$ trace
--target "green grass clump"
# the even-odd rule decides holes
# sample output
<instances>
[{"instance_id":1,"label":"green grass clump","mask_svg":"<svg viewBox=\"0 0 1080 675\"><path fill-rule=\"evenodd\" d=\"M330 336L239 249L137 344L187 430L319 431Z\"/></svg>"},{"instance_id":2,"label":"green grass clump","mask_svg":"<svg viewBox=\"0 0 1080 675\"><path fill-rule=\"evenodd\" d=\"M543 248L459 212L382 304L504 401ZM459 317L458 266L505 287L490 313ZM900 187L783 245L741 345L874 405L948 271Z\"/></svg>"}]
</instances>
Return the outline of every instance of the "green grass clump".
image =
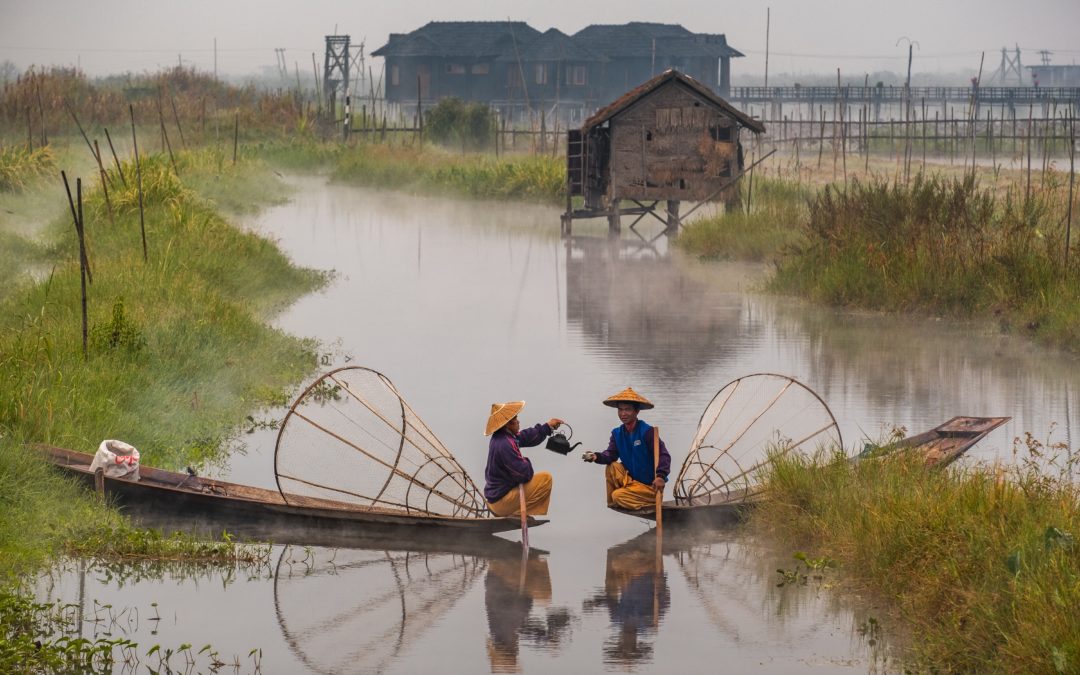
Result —
<instances>
[{"instance_id":1,"label":"green grass clump","mask_svg":"<svg viewBox=\"0 0 1080 675\"><path fill-rule=\"evenodd\" d=\"M134 165L124 165L127 188L112 171L112 218L99 191L84 192L87 248L93 275L88 291L88 354L83 353L78 250L71 224L64 216L46 228L43 248L35 252L51 272L38 280L25 282L0 301L0 474L6 489L0 491L0 578L21 574L73 542L99 542L79 550L87 553L107 545L111 538L95 537L79 524L105 521L112 528L118 522L71 484L52 475L24 444L43 443L90 452L105 438L119 438L137 446L146 465L176 468L214 458L254 407L279 402L289 388L316 365L315 344L285 335L264 323L275 311L325 282L323 274L293 266L272 242L230 225L193 187L209 172L228 185L235 175L232 168L220 173L212 158L187 158L182 152L177 159L183 180L177 178L167 157L145 157L141 163L148 257L144 261Z\"/></svg>"},{"instance_id":2,"label":"green grass clump","mask_svg":"<svg viewBox=\"0 0 1080 675\"><path fill-rule=\"evenodd\" d=\"M691 221L679 234L676 244L683 250L702 259L730 259L760 261L776 259L786 250L803 241L802 229L808 214L807 204L812 194L811 189L791 181L763 178L755 181L752 196L752 208L748 214L744 208L736 208L718 215ZM742 188L746 191L747 183L744 178Z\"/></svg>"},{"instance_id":3,"label":"green grass clump","mask_svg":"<svg viewBox=\"0 0 1080 675\"><path fill-rule=\"evenodd\" d=\"M809 202L809 214L802 229L804 240L783 259L770 285L773 290L801 295L828 304L891 311L921 311L961 317L998 317L1006 325L1022 327L1049 342L1074 349L1080 348L1080 266L1074 254L1066 267L1063 190L1044 190L1026 196L981 189L972 176L951 179L919 174L908 184L880 179L826 187Z\"/></svg>"},{"instance_id":4,"label":"green grass clump","mask_svg":"<svg viewBox=\"0 0 1080 675\"><path fill-rule=\"evenodd\" d=\"M49 145L31 150L21 146L10 146L5 148L0 148L0 192L18 191L25 189L55 169L55 156Z\"/></svg>"},{"instance_id":5,"label":"green grass clump","mask_svg":"<svg viewBox=\"0 0 1080 675\"><path fill-rule=\"evenodd\" d=\"M839 456L831 460L784 457L768 470L769 500L754 516L756 524L772 529L793 543L838 561L851 583L886 601L912 631L907 661L917 672L1058 673L1080 671L1080 557L1080 490L1066 478L1051 479L1030 465L1003 473L985 469L943 471L926 468L918 458L894 456L852 463Z\"/></svg>"},{"instance_id":6,"label":"green grass clump","mask_svg":"<svg viewBox=\"0 0 1080 675\"><path fill-rule=\"evenodd\" d=\"M499 158L487 155L455 155L429 148L419 150L409 147L395 147L383 145L360 145L341 154L332 172L334 180L378 187L420 190L467 197L556 203L565 192L565 167L562 159L543 156L510 155Z\"/></svg>"}]
</instances>

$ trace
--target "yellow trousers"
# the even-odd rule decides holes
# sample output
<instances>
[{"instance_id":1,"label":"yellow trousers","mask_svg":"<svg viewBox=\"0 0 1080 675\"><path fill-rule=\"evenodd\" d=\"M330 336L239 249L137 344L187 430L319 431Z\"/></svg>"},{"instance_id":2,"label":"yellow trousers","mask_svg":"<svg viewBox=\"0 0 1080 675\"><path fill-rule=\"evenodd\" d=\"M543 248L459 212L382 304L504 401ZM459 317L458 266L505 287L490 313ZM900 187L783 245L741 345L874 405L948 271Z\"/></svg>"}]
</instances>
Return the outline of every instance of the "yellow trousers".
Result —
<instances>
[{"instance_id":1,"label":"yellow trousers","mask_svg":"<svg viewBox=\"0 0 1080 675\"><path fill-rule=\"evenodd\" d=\"M633 479L621 462L617 461L608 465L605 472L606 483L607 505L630 510L635 510L655 506L656 490L652 486L641 483Z\"/></svg>"},{"instance_id":2,"label":"yellow trousers","mask_svg":"<svg viewBox=\"0 0 1080 675\"><path fill-rule=\"evenodd\" d=\"M511 490L496 502L489 502L488 505L493 514L500 517L520 516L520 503L519 490L524 486L525 494L527 515L547 515L553 482L551 474L547 472L537 472L530 481Z\"/></svg>"}]
</instances>

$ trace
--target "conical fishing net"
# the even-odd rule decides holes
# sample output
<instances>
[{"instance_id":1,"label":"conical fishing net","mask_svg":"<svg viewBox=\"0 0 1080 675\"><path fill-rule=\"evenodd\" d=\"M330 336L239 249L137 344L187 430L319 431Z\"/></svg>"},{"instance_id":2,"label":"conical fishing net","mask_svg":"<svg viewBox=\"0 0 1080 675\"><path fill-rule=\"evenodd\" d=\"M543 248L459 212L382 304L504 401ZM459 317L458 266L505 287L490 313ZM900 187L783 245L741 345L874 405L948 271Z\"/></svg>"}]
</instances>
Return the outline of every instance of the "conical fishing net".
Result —
<instances>
[{"instance_id":1,"label":"conical fishing net","mask_svg":"<svg viewBox=\"0 0 1080 675\"><path fill-rule=\"evenodd\" d=\"M761 492L760 472L772 459L794 452L811 452L824 447L839 449L843 447L839 428L829 408L815 392L790 377L773 374L755 374L739 378L725 385L714 397L703 413L688 455L677 478L674 494L678 503L701 504L728 502L750 499Z\"/></svg>"},{"instance_id":2,"label":"conical fishing net","mask_svg":"<svg viewBox=\"0 0 1080 675\"><path fill-rule=\"evenodd\" d=\"M282 636L295 656L301 660L309 673L386 672L406 651L421 644L424 637L484 575L488 565L484 557L451 553L355 549L320 549L284 547L273 579L274 607Z\"/></svg>"},{"instance_id":3,"label":"conical fishing net","mask_svg":"<svg viewBox=\"0 0 1080 675\"><path fill-rule=\"evenodd\" d=\"M295 402L282 423L275 451L275 472L279 490L288 504L311 503L311 498L332 500L352 506L403 512L417 516L490 517L483 495L445 446L418 417L387 377L376 371L357 365L331 371L314 382Z\"/></svg>"}]
</instances>

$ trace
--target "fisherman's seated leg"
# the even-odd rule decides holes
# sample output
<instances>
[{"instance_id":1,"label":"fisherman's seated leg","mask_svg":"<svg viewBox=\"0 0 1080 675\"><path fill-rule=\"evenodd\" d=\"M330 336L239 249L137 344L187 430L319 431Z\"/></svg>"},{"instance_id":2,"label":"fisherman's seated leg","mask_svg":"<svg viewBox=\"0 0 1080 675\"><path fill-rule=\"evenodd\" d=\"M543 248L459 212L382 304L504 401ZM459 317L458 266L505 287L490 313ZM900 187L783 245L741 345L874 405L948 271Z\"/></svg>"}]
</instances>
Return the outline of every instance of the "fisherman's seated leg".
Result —
<instances>
[{"instance_id":1,"label":"fisherman's seated leg","mask_svg":"<svg viewBox=\"0 0 1080 675\"><path fill-rule=\"evenodd\" d=\"M553 482L551 474L547 472L537 472L530 481L524 484L527 515L546 515L548 510ZM501 517L520 516L520 505L519 486L513 489L501 498L495 502L489 502L489 507L493 514Z\"/></svg>"},{"instance_id":2,"label":"fisherman's seated leg","mask_svg":"<svg viewBox=\"0 0 1080 675\"><path fill-rule=\"evenodd\" d=\"M614 462L607 467L605 473L607 488L607 506L615 506L622 509L635 510L655 506L655 489L651 486L643 484L632 479L621 462Z\"/></svg>"}]
</instances>

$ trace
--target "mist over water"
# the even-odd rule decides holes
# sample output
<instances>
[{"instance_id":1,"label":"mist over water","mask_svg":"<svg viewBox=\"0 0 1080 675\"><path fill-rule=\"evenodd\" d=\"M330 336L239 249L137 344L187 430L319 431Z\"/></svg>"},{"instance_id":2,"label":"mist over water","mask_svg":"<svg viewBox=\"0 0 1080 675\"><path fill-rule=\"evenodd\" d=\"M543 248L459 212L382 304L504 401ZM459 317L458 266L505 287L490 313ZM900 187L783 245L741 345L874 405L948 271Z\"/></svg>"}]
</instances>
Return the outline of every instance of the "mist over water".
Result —
<instances>
[{"instance_id":1,"label":"mist over water","mask_svg":"<svg viewBox=\"0 0 1080 675\"><path fill-rule=\"evenodd\" d=\"M375 550L275 548L265 569L247 575L207 569L193 579L177 573L120 584L100 574L81 578L83 596L146 609L152 600L172 613L153 637L144 625L130 630L139 642L210 642L224 654L262 647L266 672L666 671L724 665L736 672L861 672L887 668L859 632L885 609L862 606L814 584L778 587L777 568L794 568L793 551L736 529L667 536L659 564L648 522L606 510L601 469L578 460L581 450L602 450L618 418L600 401L629 384L657 404L641 418L660 427L677 469L686 454L700 415L718 389L734 378L758 371L791 375L817 392L832 410L850 453L895 425L919 433L958 415L1013 416L971 450L967 461L1011 461L1013 438L1026 432L1071 444L1080 375L1073 357L1047 351L988 326L919 318L843 313L754 292L768 269L740 263L696 264L628 232L613 245L601 224L576 226L573 241L559 240L557 207L449 200L339 186L304 177L291 202L259 215L248 226L274 239L299 264L338 272L331 286L292 305L275 320L283 331L321 340L328 355L324 369L351 363L382 371L476 481L482 481L487 442L482 431L491 402L524 399L523 426L560 416L584 445L567 457L535 447L524 453L555 478L549 523L530 532L532 547L542 550L523 564L515 534L493 541L490 549L428 550L407 540ZM273 487L274 431L247 434L219 474L234 482ZM77 569L58 570L41 592L74 601L81 583ZM259 415L279 419L284 410ZM656 233L641 225L646 240Z\"/></svg>"}]
</instances>

